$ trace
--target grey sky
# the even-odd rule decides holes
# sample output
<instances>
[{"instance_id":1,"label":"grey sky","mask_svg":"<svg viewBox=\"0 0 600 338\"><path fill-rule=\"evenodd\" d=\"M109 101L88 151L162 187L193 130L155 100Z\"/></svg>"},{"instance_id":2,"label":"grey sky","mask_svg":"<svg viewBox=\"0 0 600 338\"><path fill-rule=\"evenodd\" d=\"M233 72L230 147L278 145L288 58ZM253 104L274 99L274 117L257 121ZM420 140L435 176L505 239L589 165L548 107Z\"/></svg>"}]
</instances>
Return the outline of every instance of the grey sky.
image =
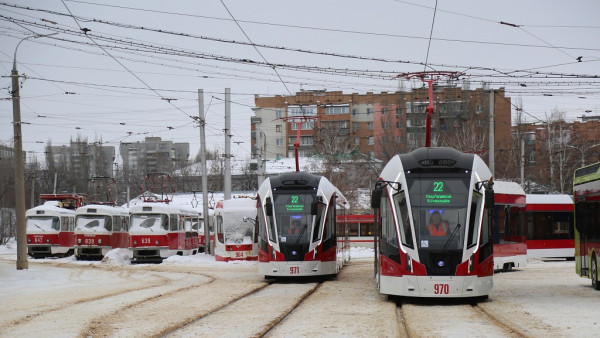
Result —
<instances>
[{"instance_id":1,"label":"grey sky","mask_svg":"<svg viewBox=\"0 0 600 338\"><path fill-rule=\"evenodd\" d=\"M303 89L341 90L347 93L395 91L400 85L394 74L423 71L427 59L428 70L462 71L468 75L473 89L486 80L493 88L504 87L515 105L521 96L527 121L543 118L555 108L566 112L570 121L581 115L600 115L600 79L589 76L600 76L600 1L439 1L434 15L435 1L238 1L147 1L51 0L45 1L7 0L0 3L0 80L0 143L12 145L12 105L9 91L13 54L18 41L33 32L40 34L60 32L52 37L27 40L20 45L17 56L19 73L27 75L21 90L21 105L23 124L24 150L41 160L45 144L61 145L78 136L116 146L121 142L139 142L149 135L177 142L190 142L192 159L199 149L199 132L191 116L198 116L197 90L203 88L208 126L208 149L223 148L224 87L232 88L232 141L232 150L237 157L250 157L249 119L255 95L287 95ZM80 33L82 28L91 29L87 36ZM247 45L249 38L257 47Z\"/></svg>"}]
</instances>

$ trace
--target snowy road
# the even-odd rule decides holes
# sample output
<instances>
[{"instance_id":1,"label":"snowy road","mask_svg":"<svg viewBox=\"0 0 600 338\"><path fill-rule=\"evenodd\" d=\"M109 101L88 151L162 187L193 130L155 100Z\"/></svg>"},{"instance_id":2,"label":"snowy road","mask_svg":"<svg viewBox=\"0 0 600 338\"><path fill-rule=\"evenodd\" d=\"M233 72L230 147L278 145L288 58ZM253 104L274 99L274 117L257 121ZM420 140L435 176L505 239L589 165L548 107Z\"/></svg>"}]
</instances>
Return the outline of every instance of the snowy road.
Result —
<instances>
[{"instance_id":1,"label":"snowy road","mask_svg":"<svg viewBox=\"0 0 600 338\"><path fill-rule=\"evenodd\" d=\"M291 283L271 282L258 275L256 263L220 263L205 255L172 258L159 265L134 265L116 260L105 262L78 262L70 258L38 260L30 260L29 269L16 271L14 254L0 253L0 337L48 336L83 337L125 336L132 337L160 336L181 337L211 336L230 337L312 337L316 336L377 337L412 337L469 336L489 337L594 336L600 329L600 320L596 315L600 300L600 292L594 291L589 281L578 277L574 271L574 262L557 261L551 262L533 261L525 268L495 275L495 288L489 301L472 304L468 302L424 302L415 299L392 301L377 292L372 274L372 260L365 257L352 260L334 280Z\"/></svg>"}]
</instances>

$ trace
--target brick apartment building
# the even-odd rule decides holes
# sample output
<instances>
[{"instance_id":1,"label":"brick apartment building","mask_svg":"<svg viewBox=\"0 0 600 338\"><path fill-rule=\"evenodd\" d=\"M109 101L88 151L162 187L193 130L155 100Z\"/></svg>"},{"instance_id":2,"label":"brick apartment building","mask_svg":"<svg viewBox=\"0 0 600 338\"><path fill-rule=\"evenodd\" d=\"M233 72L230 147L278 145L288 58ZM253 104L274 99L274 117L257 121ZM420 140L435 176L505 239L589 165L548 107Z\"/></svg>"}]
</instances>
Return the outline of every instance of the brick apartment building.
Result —
<instances>
[{"instance_id":1,"label":"brick apartment building","mask_svg":"<svg viewBox=\"0 0 600 338\"><path fill-rule=\"evenodd\" d=\"M299 152L301 156L359 153L366 157L386 161L396 154L408 152L425 145L425 110L429 103L427 87L407 92L347 94L337 91L302 91L293 96L255 97L254 115L251 120L251 133L252 153L257 157L272 159L294 156L294 146L298 124L290 121L301 116L312 118L302 122ZM490 159L489 152L490 100L493 100L495 173L503 175L516 172L515 162L505 150L512 149L511 122L511 99L504 96L504 88L492 91L482 88L471 90L452 85L434 87L434 115L432 119L432 146L451 146L466 152L478 153L488 164Z\"/></svg>"}]
</instances>

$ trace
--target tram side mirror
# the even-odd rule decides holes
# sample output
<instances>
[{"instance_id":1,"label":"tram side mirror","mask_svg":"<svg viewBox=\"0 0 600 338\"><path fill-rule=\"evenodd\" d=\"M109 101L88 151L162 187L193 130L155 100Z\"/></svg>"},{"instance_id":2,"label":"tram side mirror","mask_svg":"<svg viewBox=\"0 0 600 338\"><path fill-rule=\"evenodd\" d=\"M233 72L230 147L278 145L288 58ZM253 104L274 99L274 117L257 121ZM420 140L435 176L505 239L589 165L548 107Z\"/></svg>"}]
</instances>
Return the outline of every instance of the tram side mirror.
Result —
<instances>
[{"instance_id":1,"label":"tram side mirror","mask_svg":"<svg viewBox=\"0 0 600 338\"><path fill-rule=\"evenodd\" d=\"M381 189L374 189L373 191L372 189L371 200L371 207L374 208L380 208L380 205L382 193L383 190Z\"/></svg>"},{"instance_id":2,"label":"tram side mirror","mask_svg":"<svg viewBox=\"0 0 600 338\"><path fill-rule=\"evenodd\" d=\"M323 199L322 196L317 196L315 200L311 203L311 215L317 215L318 213L318 205L319 203L323 203Z\"/></svg>"},{"instance_id":3,"label":"tram side mirror","mask_svg":"<svg viewBox=\"0 0 600 338\"><path fill-rule=\"evenodd\" d=\"M485 204L487 209L493 209L495 205L495 200L494 193L493 189L485 189Z\"/></svg>"},{"instance_id":4,"label":"tram side mirror","mask_svg":"<svg viewBox=\"0 0 600 338\"><path fill-rule=\"evenodd\" d=\"M267 199L266 204L265 202L266 214L268 216L273 216L273 206L271 200L269 199L271 198Z\"/></svg>"}]
</instances>

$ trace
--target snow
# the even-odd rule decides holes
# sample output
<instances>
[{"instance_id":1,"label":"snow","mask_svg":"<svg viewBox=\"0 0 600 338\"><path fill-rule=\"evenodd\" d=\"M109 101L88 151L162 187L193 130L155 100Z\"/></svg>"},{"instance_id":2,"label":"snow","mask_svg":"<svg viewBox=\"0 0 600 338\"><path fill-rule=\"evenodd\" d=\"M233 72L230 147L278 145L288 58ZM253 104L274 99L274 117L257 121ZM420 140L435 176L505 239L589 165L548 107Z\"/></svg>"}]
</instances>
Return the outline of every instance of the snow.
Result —
<instances>
[{"instance_id":1,"label":"snow","mask_svg":"<svg viewBox=\"0 0 600 338\"><path fill-rule=\"evenodd\" d=\"M217 262L211 255L172 256L159 265L147 264L131 265L127 249L114 249L100 262L77 261L72 257L29 260L29 269L15 270L16 244L14 240L0 247L0 318L1 336L99 336L133 336L162 335L160 330L178 323L174 318L181 316L190 322L195 318L206 316L205 327L190 327L179 333L184 336L198 336L200 332L211 332L220 336L248 336L250 326L259 330L268 312L293 304L292 298L287 297L288 292L311 288L311 283L282 283L275 289L268 287L229 309L227 305L244 295L265 286L263 277L258 275L257 263L245 261ZM459 302L439 303L413 299L398 308L395 303L377 292L372 272L373 250L368 248L351 248L351 263L344 267L337 278L324 284L268 335L275 336L312 336L316 335L357 337L394 336L407 332L416 336L510 336L507 332L483 320L469 304ZM596 315L600 301L600 292L593 290L590 280L577 276L573 261L530 259L526 267L494 275L494 290L488 301L478 303L479 307L521 334L528 336L595 336L600 329L600 318ZM165 316L165 309L173 309L184 300L165 297L172 293L195 299L172 316ZM210 308L223 308L227 318L210 317ZM146 304L154 306L157 301L164 309L151 310ZM227 327L230 331L214 331L216 327ZM404 322L408 329L396 331ZM249 321L253 325L240 325L243 320ZM63 320L67 310L70 321ZM439 318L432 326L430 318ZM256 306L262 310L257 318Z\"/></svg>"}]
</instances>

